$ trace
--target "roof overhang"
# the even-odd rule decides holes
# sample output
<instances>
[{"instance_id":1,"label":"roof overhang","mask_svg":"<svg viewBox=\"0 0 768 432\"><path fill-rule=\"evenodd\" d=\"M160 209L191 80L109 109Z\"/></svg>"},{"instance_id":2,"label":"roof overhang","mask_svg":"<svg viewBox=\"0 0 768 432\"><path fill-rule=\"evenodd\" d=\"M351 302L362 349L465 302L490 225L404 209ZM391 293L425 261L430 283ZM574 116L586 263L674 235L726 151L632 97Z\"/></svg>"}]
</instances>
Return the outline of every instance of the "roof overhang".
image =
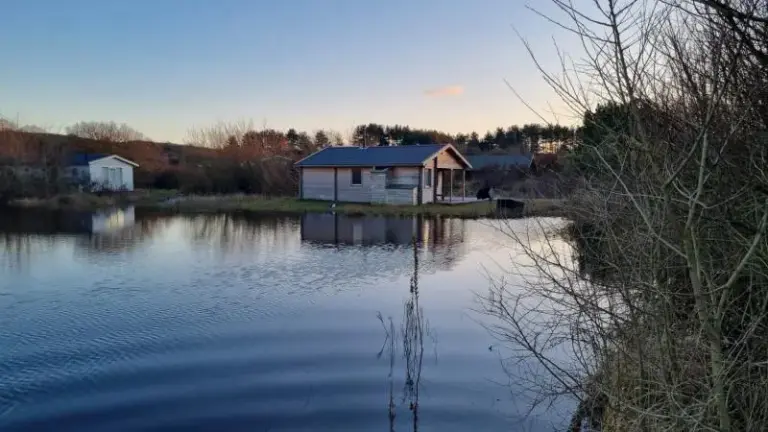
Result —
<instances>
[{"instance_id":1,"label":"roof overhang","mask_svg":"<svg viewBox=\"0 0 768 432\"><path fill-rule=\"evenodd\" d=\"M92 160L88 162L88 166L89 165L95 162L101 161L107 159L116 159L120 161L133 166L134 167L139 167L139 164L136 163L130 160L124 158L117 155L111 155L100 158Z\"/></svg>"},{"instance_id":2,"label":"roof overhang","mask_svg":"<svg viewBox=\"0 0 768 432\"><path fill-rule=\"evenodd\" d=\"M397 167L417 167L421 166L441 152L447 150L451 151L454 155L464 167L464 169L471 169L472 167L468 160L451 144L445 144L436 151L427 157L419 163L390 163L385 166ZM350 168L359 167L384 166L384 164L355 164L351 163L321 164L314 164L304 165L304 162L317 154L330 149L334 147L326 147L315 152L295 162L294 165L299 168Z\"/></svg>"},{"instance_id":3,"label":"roof overhang","mask_svg":"<svg viewBox=\"0 0 768 432\"><path fill-rule=\"evenodd\" d=\"M464 169L468 170L473 168L469 162L453 145L449 144L445 144L443 147L426 158L422 161L422 165L428 161L433 158L438 154L446 149L452 152L457 159L464 165Z\"/></svg>"},{"instance_id":4,"label":"roof overhang","mask_svg":"<svg viewBox=\"0 0 768 432\"><path fill-rule=\"evenodd\" d=\"M352 168L383 167L416 167L423 166L423 163L411 163L379 164L326 164L298 165L298 161L295 165L300 168Z\"/></svg>"}]
</instances>

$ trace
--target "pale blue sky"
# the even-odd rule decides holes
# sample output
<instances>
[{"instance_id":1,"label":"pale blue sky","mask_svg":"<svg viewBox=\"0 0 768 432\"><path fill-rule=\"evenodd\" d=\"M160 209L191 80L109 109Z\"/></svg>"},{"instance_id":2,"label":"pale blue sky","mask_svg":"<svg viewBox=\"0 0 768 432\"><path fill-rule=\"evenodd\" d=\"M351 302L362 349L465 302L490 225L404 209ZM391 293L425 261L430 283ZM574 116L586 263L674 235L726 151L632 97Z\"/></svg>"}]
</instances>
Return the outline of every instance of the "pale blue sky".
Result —
<instances>
[{"instance_id":1,"label":"pale blue sky","mask_svg":"<svg viewBox=\"0 0 768 432\"><path fill-rule=\"evenodd\" d=\"M148 0L0 0L0 50L3 54L0 70L0 114L27 124L37 124L57 132L79 120L111 120L127 123L156 140L182 142L189 127L245 118L279 129L295 128L310 131L323 127L343 132L360 123L404 124L453 132L481 131L503 125L518 124L538 120L505 85L505 78L536 108L546 112L550 102L566 124L574 121L548 88L514 32L513 26L530 41L549 69L558 70L552 38L564 49L577 47L566 34L525 8L526 4L548 9L547 0Z\"/></svg>"}]
</instances>

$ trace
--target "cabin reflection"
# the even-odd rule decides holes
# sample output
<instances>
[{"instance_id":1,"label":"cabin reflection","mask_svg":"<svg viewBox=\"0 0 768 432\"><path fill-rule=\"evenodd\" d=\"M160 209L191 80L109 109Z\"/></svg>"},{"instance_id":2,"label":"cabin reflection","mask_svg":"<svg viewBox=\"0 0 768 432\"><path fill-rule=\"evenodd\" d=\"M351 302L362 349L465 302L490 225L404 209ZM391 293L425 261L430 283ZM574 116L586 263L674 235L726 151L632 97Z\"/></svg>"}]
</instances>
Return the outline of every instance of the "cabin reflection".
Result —
<instances>
[{"instance_id":1,"label":"cabin reflection","mask_svg":"<svg viewBox=\"0 0 768 432\"><path fill-rule=\"evenodd\" d=\"M448 245L462 242L464 237L464 223L458 219L435 218L420 216L401 217L367 216L356 216L328 213L309 213L302 216L301 221L301 235L302 241L322 244L343 245L409 245L416 239L421 245Z\"/></svg>"}]
</instances>

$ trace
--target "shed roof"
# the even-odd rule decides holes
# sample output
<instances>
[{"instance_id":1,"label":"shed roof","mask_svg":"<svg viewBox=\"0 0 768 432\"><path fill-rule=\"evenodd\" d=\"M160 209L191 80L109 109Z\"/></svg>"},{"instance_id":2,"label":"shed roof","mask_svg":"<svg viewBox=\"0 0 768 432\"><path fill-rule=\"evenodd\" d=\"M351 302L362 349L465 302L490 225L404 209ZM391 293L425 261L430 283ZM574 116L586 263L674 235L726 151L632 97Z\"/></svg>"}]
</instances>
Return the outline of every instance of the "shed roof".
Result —
<instances>
[{"instance_id":1,"label":"shed roof","mask_svg":"<svg viewBox=\"0 0 768 432\"><path fill-rule=\"evenodd\" d=\"M139 166L134 162L129 160L121 157L117 155L110 154L92 153L75 153L70 156L69 161L69 166L88 166L92 162L106 158L110 157L114 157L126 163L135 166Z\"/></svg>"},{"instance_id":2,"label":"shed roof","mask_svg":"<svg viewBox=\"0 0 768 432\"><path fill-rule=\"evenodd\" d=\"M300 167L329 167L382 166L414 166L421 165L428 159L446 147L452 149L456 157L468 168L472 167L467 160L449 144L432 144L428 145L386 146L364 147L348 146L328 147L305 158L295 164Z\"/></svg>"},{"instance_id":3,"label":"shed roof","mask_svg":"<svg viewBox=\"0 0 768 432\"><path fill-rule=\"evenodd\" d=\"M529 154L513 155L507 154L483 154L481 155L468 155L467 158L470 162L474 170L477 170L497 166L501 168L526 168L530 166L533 159L533 156Z\"/></svg>"}]
</instances>

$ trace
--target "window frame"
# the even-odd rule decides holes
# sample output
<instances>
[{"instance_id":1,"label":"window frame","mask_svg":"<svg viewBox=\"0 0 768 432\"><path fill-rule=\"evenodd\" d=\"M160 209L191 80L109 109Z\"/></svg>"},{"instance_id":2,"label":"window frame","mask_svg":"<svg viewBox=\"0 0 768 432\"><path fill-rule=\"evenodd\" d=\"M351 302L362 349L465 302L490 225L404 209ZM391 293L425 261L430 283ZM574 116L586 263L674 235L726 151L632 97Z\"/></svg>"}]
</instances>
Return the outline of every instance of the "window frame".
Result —
<instances>
[{"instance_id":1,"label":"window frame","mask_svg":"<svg viewBox=\"0 0 768 432\"><path fill-rule=\"evenodd\" d=\"M362 168L360 167L353 167L352 169L351 167L350 185L353 186L362 186ZM356 184L355 180L356 174L358 174L359 180Z\"/></svg>"},{"instance_id":2,"label":"window frame","mask_svg":"<svg viewBox=\"0 0 768 432\"><path fill-rule=\"evenodd\" d=\"M425 177L424 182L425 187L432 187L433 181L432 169L430 168L426 168L425 167L424 172Z\"/></svg>"}]
</instances>

